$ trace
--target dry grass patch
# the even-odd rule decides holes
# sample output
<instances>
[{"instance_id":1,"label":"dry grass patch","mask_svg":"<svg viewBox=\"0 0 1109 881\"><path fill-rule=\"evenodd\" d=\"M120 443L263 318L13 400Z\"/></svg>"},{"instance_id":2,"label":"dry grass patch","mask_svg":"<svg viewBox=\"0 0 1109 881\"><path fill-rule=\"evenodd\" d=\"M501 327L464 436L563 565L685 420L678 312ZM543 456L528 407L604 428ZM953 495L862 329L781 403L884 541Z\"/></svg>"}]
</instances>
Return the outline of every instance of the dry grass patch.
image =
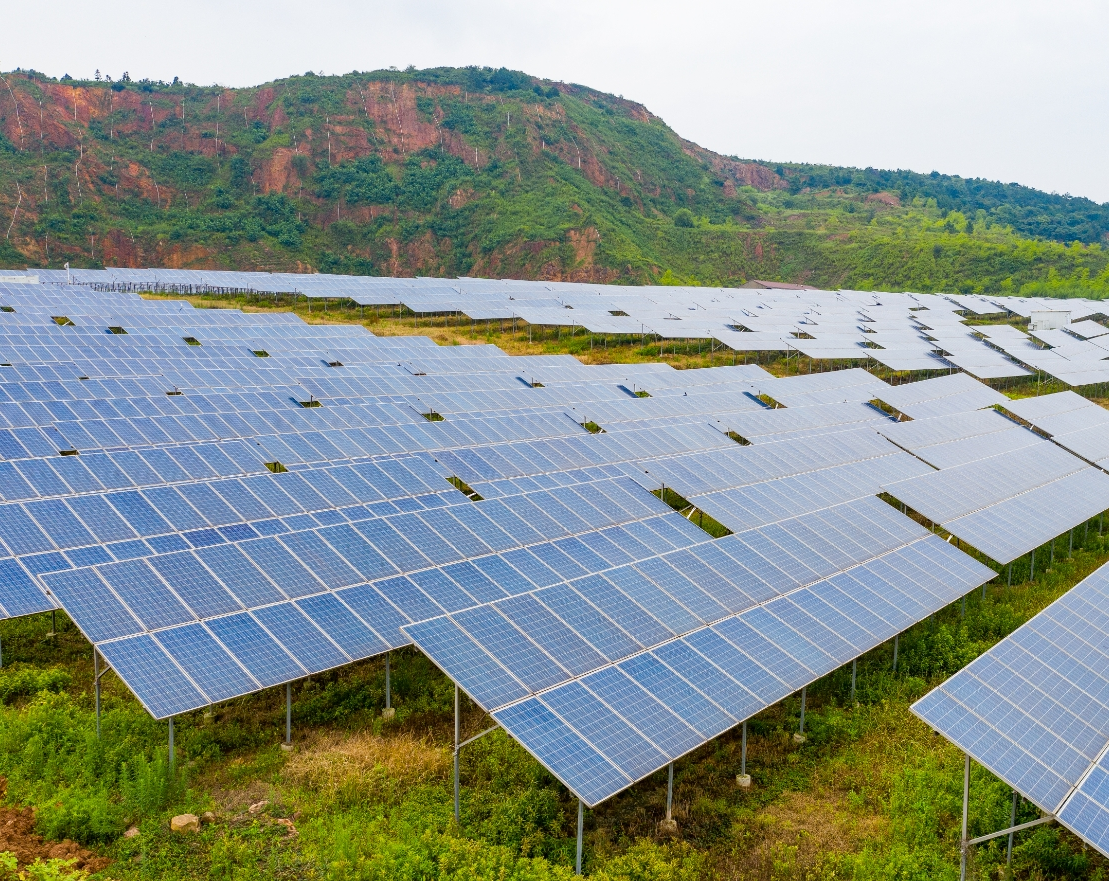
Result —
<instances>
[{"instance_id":1,"label":"dry grass patch","mask_svg":"<svg viewBox=\"0 0 1109 881\"><path fill-rule=\"evenodd\" d=\"M859 852L865 844L886 834L888 823L886 818L854 808L842 792L822 788L813 792L787 792L749 819L738 821L733 828L735 846L720 867L720 876L738 881L776 881L780 879L824 878L840 855Z\"/></svg>"},{"instance_id":2,"label":"dry grass patch","mask_svg":"<svg viewBox=\"0 0 1109 881\"><path fill-rule=\"evenodd\" d=\"M401 787L445 778L451 763L450 750L404 732L384 738L370 732L351 734L330 734L310 741L286 763L283 774L290 783L308 788L339 801L389 800L397 795Z\"/></svg>"}]
</instances>

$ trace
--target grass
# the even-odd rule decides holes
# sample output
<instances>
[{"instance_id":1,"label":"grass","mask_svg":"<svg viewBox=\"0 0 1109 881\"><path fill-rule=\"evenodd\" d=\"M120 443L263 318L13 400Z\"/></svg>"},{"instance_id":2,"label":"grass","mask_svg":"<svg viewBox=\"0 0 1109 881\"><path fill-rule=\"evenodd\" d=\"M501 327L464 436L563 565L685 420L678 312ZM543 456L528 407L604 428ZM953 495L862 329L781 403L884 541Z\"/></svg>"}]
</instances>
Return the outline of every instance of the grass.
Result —
<instances>
[{"instance_id":1,"label":"grass","mask_svg":"<svg viewBox=\"0 0 1109 881\"><path fill-rule=\"evenodd\" d=\"M651 490L652 494L659 498L675 510L709 534L712 538L720 538L732 534L732 531L715 519L698 508L672 489L664 487L658 490Z\"/></svg>"},{"instance_id":2,"label":"grass","mask_svg":"<svg viewBox=\"0 0 1109 881\"><path fill-rule=\"evenodd\" d=\"M90 645L62 614L53 637L47 615L0 622L4 667L0 669L0 767L8 806L33 805L37 830L54 840L70 838L112 862L98 876L117 879L445 879L565 879L571 877L577 804L563 787L505 734L495 730L461 752L460 823L452 810L453 686L426 657L411 649L392 653L392 719L384 720L384 659L371 659L293 685L293 753L279 749L284 736L284 689L272 689L177 718L175 768L166 761L166 724L152 721L112 672L104 676L102 736L96 739ZM663 770L585 815L585 869L599 879L678 881L713 878L755 881L858 879L956 879L963 756L909 713L909 705L1109 560L1109 540L1094 524L1076 531L1074 555L1068 557L1066 536L1037 555L1036 578L1030 581L1027 557L1014 566L1012 588L1001 577L968 598L965 618L957 602L901 635L896 674L889 643L860 658L857 693L851 697L849 668L840 669L808 687L805 743L793 743L801 708L795 694L749 721L747 768L755 783L749 791L736 787L742 739L736 728L675 764L675 836L659 833L667 792ZM1066 831L1048 825L1017 836L1012 877L1023 879L1103 879L1108 865ZM1005 827L1011 807L1010 790L977 766L972 776L970 829L973 836ZM466 328L413 326L381 316L370 324L375 333L433 332L445 343L469 341ZM971 878L1004 877L1004 839L974 852ZM168 818L183 811L212 815L195 835L171 834ZM483 712L463 699L462 739L490 725ZM524 342L506 331L504 347L580 345L579 339ZM670 352L676 366L697 366L710 354ZM666 489L666 503L698 518L687 500ZM607 354L639 358L643 348L630 343ZM331 311L312 320L340 321L351 316ZM1036 816L1024 806L1020 820Z\"/></svg>"}]
</instances>

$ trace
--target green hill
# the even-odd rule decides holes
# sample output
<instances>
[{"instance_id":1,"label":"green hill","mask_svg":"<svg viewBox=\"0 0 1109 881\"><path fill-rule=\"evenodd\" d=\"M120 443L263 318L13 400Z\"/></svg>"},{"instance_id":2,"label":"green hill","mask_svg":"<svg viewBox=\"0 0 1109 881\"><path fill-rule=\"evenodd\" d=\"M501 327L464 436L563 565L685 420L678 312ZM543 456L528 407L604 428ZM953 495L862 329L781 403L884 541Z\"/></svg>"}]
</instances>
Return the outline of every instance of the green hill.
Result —
<instances>
[{"instance_id":1,"label":"green hill","mask_svg":"<svg viewBox=\"0 0 1109 881\"><path fill-rule=\"evenodd\" d=\"M1104 295L1109 289L1109 261L1102 242L1109 233L1109 206L1020 186L943 175L747 161L715 154L684 140L642 105L576 85L554 83L509 70L466 68L297 76L245 90L143 81L79 81L23 71L5 74L0 92L0 266L161 266L318 271L386 275L472 275L630 282L740 283L755 278L862 288Z\"/></svg>"}]
</instances>

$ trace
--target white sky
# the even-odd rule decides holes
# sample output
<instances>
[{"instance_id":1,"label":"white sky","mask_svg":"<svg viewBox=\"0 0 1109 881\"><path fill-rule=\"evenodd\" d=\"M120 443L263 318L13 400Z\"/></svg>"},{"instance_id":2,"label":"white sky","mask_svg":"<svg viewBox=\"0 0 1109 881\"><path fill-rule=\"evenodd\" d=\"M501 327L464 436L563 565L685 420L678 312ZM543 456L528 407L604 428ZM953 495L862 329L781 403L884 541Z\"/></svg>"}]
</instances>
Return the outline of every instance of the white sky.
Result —
<instances>
[{"instance_id":1,"label":"white sky","mask_svg":"<svg viewBox=\"0 0 1109 881\"><path fill-rule=\"evenodd\" d=\"M1109 166L1103 152L1109 129L1109 54L1103 47L1109 28L1109 4L1095 0L839 0L608 0L561 0L557 3L423 0L414 3L343 0L195 0L170 4L117 0L52 0L48 3L21 3L0 12L5 38L0 49L0 70L32 67L51 75L91 76L95 68L116 77L126 69L133 77L245 86L308 70L336 73L399 66L502 65L552 79L579 83L641 101L684 136L718 152L771 161L803 161L979 176L1109 201Z\"/></svg>"}]
</instances>

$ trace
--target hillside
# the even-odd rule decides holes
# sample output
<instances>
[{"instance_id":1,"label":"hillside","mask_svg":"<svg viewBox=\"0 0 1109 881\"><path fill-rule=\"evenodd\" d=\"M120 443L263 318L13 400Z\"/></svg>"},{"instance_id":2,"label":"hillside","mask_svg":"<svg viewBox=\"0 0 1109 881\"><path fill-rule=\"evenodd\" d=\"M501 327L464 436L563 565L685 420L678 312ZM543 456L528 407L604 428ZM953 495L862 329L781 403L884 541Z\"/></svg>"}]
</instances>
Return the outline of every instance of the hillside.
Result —
<instances>
[{"instance_id":1,"label":"hillside","mask_svg":"<svg viewBox=\"0 0 1109 881\"><path fill-rule=\"evenodd\" d=\"M1109 206L1018 186L941 175L757 162L718 155L683 139L642 105L576 85L543 81L514 71L468 68L297 76L245 90L150 82L57 80L34 72L9 72L0 85L0 265L214 267L402 275L471 275L629 282L673 281L738 284L755 277L843 287L1101 295L1109 291L1109 260L1101 243L1109 233Z\"/></svg>"}]
</instances>

